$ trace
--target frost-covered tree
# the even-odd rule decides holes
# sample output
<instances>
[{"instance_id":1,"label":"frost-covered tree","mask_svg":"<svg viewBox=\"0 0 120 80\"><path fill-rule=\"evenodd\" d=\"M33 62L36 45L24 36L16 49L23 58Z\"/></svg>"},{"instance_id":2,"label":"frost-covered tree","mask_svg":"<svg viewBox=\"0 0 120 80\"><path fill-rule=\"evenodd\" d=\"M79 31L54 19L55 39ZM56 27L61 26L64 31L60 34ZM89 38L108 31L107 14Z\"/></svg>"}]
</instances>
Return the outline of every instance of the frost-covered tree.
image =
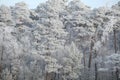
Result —
<instances>
[{"instance_id":1,"label":"frost-covered tree","mask_svg":"<svg viewBox=\"0 0 120 80\"><path fill-rule=\"evenodd\" d=\"M4 5L1 5L0 8L0 22L6 23L8 25L12 25L13 23L11 13L11 9L8 7Z\"/></svg>"},{"instance_id":2,"label":"frost-covered tree","mask_svg":"<svg viewBox=\"0 0 120 80\"><path fill-rule=\"evenodd\" d=\"M13 19L15 20L16 24L20 24L25 22L28 21L26 22L31 22L31 19L29 19L30 13L29 8L28 10L27 4L23 2L18 2L20 3L16 3L14 7L10 8L12 9L12 15L14 16Z\"/></svg>"},{"instance_id":3,"label":"frost-covered tree","mask_svg":"<svg viewBox=\"0 0 120 80\"><path fill-rule=\"evenodd\" d=\"M83 64L81 62L83 54L79 51L75 44L72 42L71 45L65 46L64 51L64 57L60 59L62 59L61 62L62 67L63 66L62 70L63 68L63 78L64 80L69 79L78 79L80 77L81 73L81 69L83 68Z\"/></svg>"},{"instance_id":4,"label":"frost-covered tree","mask_svg":"<svg viewBox=\"0 0 120 80\"><path fill-rule=\"evenodd\" d=\"M83 12L87 12L90 11L90 7L89 7L81 2L80 0L72 0L72 1L70 1L70 3L68 4L68 8L70 12L76 12L76 11L81 11L81 15L82 13L84 14ZM82 12L82 11L84 11Z\"/></svg>"}]
</instances>

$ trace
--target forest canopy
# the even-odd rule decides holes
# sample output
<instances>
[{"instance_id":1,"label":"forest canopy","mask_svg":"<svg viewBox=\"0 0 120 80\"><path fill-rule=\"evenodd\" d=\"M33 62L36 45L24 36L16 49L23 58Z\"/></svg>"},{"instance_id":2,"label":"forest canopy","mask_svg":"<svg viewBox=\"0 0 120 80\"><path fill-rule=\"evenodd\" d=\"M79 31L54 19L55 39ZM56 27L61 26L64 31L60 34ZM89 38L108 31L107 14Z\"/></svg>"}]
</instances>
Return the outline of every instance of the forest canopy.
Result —
<instances>
[{"instance_id":1,"label":"forest canopy","mask_svg":"<svg viewBox=\"0 0 120 80\"><path fill-rule=\"evenodd\" d=\"M111 8L107 7L101 7L96 9L92 9L88 6L84 4L79 0L72 0L68 3L67 0L49 0L44 3L40 3L35 9L29 9L26 3L22 2L16 3L14 6L8 7L4 5L0 5L0 80L120 80L120 2L112 6Z\"/></svg>"}]
</instances>

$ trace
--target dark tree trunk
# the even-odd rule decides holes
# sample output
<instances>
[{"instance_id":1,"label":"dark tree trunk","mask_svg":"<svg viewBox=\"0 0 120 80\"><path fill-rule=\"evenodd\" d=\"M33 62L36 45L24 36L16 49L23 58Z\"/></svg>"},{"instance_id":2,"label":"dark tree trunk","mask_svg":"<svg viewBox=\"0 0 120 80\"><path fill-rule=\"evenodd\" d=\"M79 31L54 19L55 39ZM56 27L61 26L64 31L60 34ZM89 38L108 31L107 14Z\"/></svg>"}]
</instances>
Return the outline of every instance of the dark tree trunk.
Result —
<instances>
[{"instance_id":1,"label":"dark tree trunk","mask_svg":"<svg viewBox=\"0 0 120 80\"><path fill-rule=\"evenodd\" d=\"M90 53L89 57L88 68L91 68L92 58L92 49L94 44L92 40L91 39L90 49Z\"/></svg>"},{"instance_id":2,"label":"dark tree trunk","mask_svg":"<svg viewBox=\"0 0 120 80\"><path fill-rule=\"evenodd\" d=\"M83 55L84 65L84 69L86 66L86 59L85 52L84 50Z\"/></svg>"},{"instance_id":3,"label":"dark tree trunk","mask_svg":"<svg viewBox=\"0 0 120 80\"><path fill-rule=\"evenodd\" d=\"M90 71L92 60L92 51L94 44L92 40L91 39L90 47L90 51L88 64L88 73L89 73L87 77L88 77L87 80L91 80L89 79L90 77Z\"/></svg>"},{"instance_id":4,"label":"dark tree trunk","mask_svg":"<svg viewBox=\"0 0 120 80\"><path fill-rule=\"evenodd\" d=\"M56 73L54 73L54 79L52 80L56 80Z\"/></svg>"},{"instance_id":5,"label":"dark tree trunk","mask_svg":"<svg viewBox=\"0 0 120 80\"><path fill-rule=\"evenodd\" d=\"M112 76L111 77L112 79L110 80L114 80L114 72L112 70L111 74Z\"/></svg>"},{"instance_id":6,"label":"dark tree trunk","mask_svg":"<svg viewBox=\"0 0 120 80\"><path fill-rule=\"evenodd\" d=\"M1 58L0 62L1 60L0 64L0 79L2 79L2 75L1 74L2 74L2 70L3 62L2 63L3 59L4 46L2 46L1 54Z\"/></svg>"},{"instance_id":7,"label":"dark tree trunk","mask_svg":"<svg viewBox=\"0 0 120 80\"><path fill-rule=\"evenodd\" d=\"M97 62L95 60L95 80L98 80L98 71ZM97 58L97 53L95 49L95 58Z\"/></svg>"},{"instance_id":8,"label":"dark tree trunk","mask_svg":"<svg viewBox=\"0 0 120 80\"><path fill-rule=\"evenodd\" d=\"M95 63L95 80L98 80L98 72L97 63Z\"/></svg>"},{"instance_id":9,"label":"dark tree trunk","mask_svg":"<svg viewBox=\"0 0 120 80\"><path fill-rule=\"evenodd\" d=\"M114 48L116 54L117 52L117 39L116 34L116 30L114 28Z\"/></svg>"},{"instance_id":10,"label":"dark tree trunk","mask_svg":"<svg viewBox=\"0 0 120 80\"><path fill-rule=\"evenodd\" d=\"M47 71L45 75L45 80L47 80L48 75Z\"/></svg>"},{"instance_id":11,"label":"dark tree trunk","mask_svg":"<svg viewBox=\"0 0 120 80\"><path fill-rule=\"evenodd\" d=\"M116 73L115 71L116 76L116 80L120 80L119 75L119 71L117 67L116 69Z\"/></svg>"},{"instance_id":12,"label":"dark tree trunk","mask_svg":"<svg viewBox=\"0 0 120 80\"><path fill-rule=\"evenodd\" d=\"M92 67L91 66L92 58L92 52L90 52L89 59L88 68Z\"/></svg>"}]
</instances>

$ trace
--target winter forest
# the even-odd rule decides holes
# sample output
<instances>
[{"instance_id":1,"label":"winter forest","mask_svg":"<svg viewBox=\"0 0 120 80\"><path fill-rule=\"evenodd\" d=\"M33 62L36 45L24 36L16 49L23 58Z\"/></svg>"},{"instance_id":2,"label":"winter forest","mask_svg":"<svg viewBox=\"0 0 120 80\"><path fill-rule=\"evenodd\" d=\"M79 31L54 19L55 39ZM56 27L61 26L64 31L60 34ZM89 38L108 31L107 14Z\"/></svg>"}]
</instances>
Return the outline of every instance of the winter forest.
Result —
<instances>
[{"instance_id":1,"label":"winter forest","mask_svg":"<svg viewBox=\"0 0 120 80\"><path fill-rule=\"evenodd\" d=\"M0 80L120 80L120 2L119 2L111 7L103 7L92 9L88 6L84 4L79 0L74 0L70 1L66 0L49 0L44 3L40 3L35 9L29 9L26 3L22 2L17 3L13 6L8 7L4 5L0 5Z\"/></svg>"}]
</instances>

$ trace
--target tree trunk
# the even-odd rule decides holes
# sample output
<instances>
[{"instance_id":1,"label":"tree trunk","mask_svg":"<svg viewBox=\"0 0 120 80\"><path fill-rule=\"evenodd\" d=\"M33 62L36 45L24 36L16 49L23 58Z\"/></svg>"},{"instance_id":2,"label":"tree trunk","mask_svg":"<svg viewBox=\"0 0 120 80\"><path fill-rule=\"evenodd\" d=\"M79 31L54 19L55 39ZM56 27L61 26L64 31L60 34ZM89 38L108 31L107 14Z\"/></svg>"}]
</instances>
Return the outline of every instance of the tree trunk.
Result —
<instances>
[{"instance_id":1,"label":"tree trunk","mask_svg":"<svg viewBox=\"0 0 120 80\"><path fill-rule=\"evenodd\" d=\"M97 63L95 63L95 80L98 80L98 72Z\"/></svg>"},{"instance_id":2,"label":"tree trunk","mask_svg":"<svg viewBox=\"0 0 120 80\"><path fill-rule=\"evenodd\" d=\"M92 53L93 43L91 39L90 49L90 53L89 57L88 68L91 68L92 58Z\"/></svg>"},{"instance_id":3,"label":"tree trunk","mask_svg":"<svg viewBox=\"0 0 120 80\"><path fill-rule=\"evenodd\" d=\"M111 74L112 76L111 77L112 79L110 80L114 80L114 72L112 70Z\"/></svg>"},{"instance_id":4,"label":"tree trunk","mask_svg":"<svg viewBox=\"0 0 120 80\"><path fill-rule=\"evenodd\" d=\"M116 54L117 52L117 39L116 34L116 30L114 28L114 48Z\"/></svg>"},{"instance_id":5,"label":"tree trunk","mask_svg":"<svg viewBox=\"0 0 120 80\"><path fill-rule=\"evenodd\" d=\"M56 80L56 73L54 73L54 79L52 80Z\"/></svg>"},{"instance_id":6,"label":"tree trunk","mask_svg":"<svg viewBox=\"0 0 120 80\"><path fill-rule=\"evenodd\" d=\"M47 80L48 75L47 71L45 75L45 80Z\"/></svg>"},{"instance_id":7,"label":"tree trunk","mask_svg":"<svg viewBox=\"0 0 120 80\"><path fill-rule=\"evenodd\" d=\"M95 80L98 80L98 71L97 62L95 60ZM95 49L95 58L97 58L97 53Z\"/></svg>"},{"instance_id":8,"label":"tree trunk","mask_svg":"<svg viewBox=\"0 0 120 80\"><path fill-rule=\"evenodd\" d=\"M85 52L84 50L83 55L84 65L84 69L86 66L86 59Z\"/></svg>"},{"instance_id":9,"label":"tree trunk","mask_svg":"<svg viewBox=\"0 0 120 80\"><path fill-rule=\"evenodd\" d=\"M91 80L89 79L90 77L90 71L92 60L92 53L93 45L94 45L92 40L91 39L90 48L90 52L88 65L88 73L89 73L87 77L88 77L87 80Z\"/></svg>"},{"instance_id":10,"label":"tree trunk","mask_svg":"<svg viewBox=\"0 0 120 80\"><path fill-rule=\"evenodd\" d=\"M2 79L2 74L1 76L2 72L2 68L3 62L2 64L3 58L3 56L4 46L2 46L1 50L2 48L1 53L0 66L0 79Z\"/></svg>"},{"instance_id":11,"label":"tree trunk","mask_svg":"<svg viewBox=\"0 0 120 80\"><path fill-rule=\"evenodd\" d=\"M119 77L119 71L117 67L116 69L116 73L115 71L116 76L116 80L120 80Z\"/></svg>"}]
</instances>

